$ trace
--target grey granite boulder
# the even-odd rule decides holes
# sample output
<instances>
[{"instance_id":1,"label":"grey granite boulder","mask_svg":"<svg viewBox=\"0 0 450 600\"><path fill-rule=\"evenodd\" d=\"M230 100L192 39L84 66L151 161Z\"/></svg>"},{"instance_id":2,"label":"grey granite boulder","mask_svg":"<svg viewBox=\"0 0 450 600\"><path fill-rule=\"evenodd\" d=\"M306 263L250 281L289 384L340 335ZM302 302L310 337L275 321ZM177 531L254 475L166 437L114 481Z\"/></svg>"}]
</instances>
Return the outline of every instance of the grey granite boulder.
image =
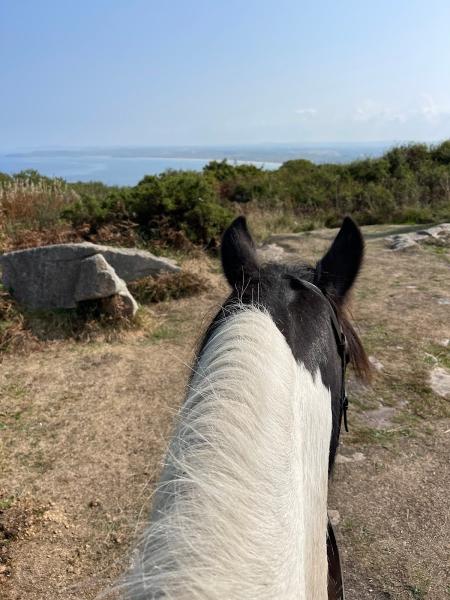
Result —
<instances>
[{"instance_id":1,"label":"grey granite boulder","mask_svg":"<svg viewBox=\"0 0 450 600\"><path fill-rule=\"evenodd\" d=\"M127 282L135 281L144 277L162 272L175 272L181 270L174 261L168 258L158 257L146 251L133 248L118 248L107 246L95 245L91 244L97 249L97 253L102 254L106 260L114 269L120 278Z\"/></svg>"},{"instance_id":2,"label":"grey granite boulder","mask_svg":"<svg viewBox=\"0 0 450 600\"><path fill-rule=\"evenodd\" d=\"M32 309L61 308L72 308L89 294L95 293L94 297L100 298L102 292L110 296L120 292L114 291L119 284L126 287L125 283L164 271L178 271L179 267L169 259L161 258L143 250L118 248L87 243L54 245L10 252L0 256L0 266L2 270L2 282L4 286L20 304ZM84 262L88 259L98 255L102 256L104 261ZM104 263L110 268L107 270Z\"/></svg>"},{"instance_id":3,"label":"grey granite boulder","mask_svg":"<svg viewBox=\"0 0 450 600\"><path fill-rule=\"evenodd\" d=\"M78 279L74 294L74 299L76 303L81 301L105 298L118 295L122 300L124 304L124 314L127 316L134 316L138 308L137 303L129 291L124 280L118 277L117 273L101 254L92 256L81 260Z\"/></svg>"}]
</instances>

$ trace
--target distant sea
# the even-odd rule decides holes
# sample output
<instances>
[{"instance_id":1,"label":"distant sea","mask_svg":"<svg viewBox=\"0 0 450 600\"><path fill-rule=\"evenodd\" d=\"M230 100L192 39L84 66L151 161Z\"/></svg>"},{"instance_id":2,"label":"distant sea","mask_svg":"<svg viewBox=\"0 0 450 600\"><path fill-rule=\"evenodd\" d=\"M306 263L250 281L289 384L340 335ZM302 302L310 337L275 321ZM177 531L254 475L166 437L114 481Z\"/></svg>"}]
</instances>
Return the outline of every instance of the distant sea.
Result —
<instances>
[{"instance_id":1,"label":"distant sea","mask_svg":"<svg viewBox=\"0 0 450 600\"><path fill-rule=\"evenodd\" d=\"M146 174L159 174L169 169L201 171L206 164L213 159L189 158L163 158L159 157L139 158L125 158L106 156L84 156L76 157L58 156L46 157L24 156L0 156L0 172L11 174L19 172L25 169L33 169L44 175L51 177L63 177L67 182L86 181L99 181L111 185L136 185ZM254 164L269 169L277 169L281 163L254 161L235 161L241 164L246 163Z\"/></svg>"},{"instance_id":2,"label":"distant sea","mask_svg":"<svg viewBox=\"0 0 450 600\"><path fill-rule=\"evenodd\" d=\"M378 156L387 148L387 144L362 145L358 144L343 144L299 146L280 144L270 145L206 147L151 147L143 148L127 147L119 148L53 149L0 153L0 172L11 174L27 169L33 169L44 175L52 177L61 177L70 182L81 181L99 181L112 185L134 185L148 174L159 174L168 169L201 171L209 161L226 159L232 164L252 164L270 170L276 169L286 160L302 158L318 163L333 162L345 162L368 156Z\"/></svg>"}]
</instances>

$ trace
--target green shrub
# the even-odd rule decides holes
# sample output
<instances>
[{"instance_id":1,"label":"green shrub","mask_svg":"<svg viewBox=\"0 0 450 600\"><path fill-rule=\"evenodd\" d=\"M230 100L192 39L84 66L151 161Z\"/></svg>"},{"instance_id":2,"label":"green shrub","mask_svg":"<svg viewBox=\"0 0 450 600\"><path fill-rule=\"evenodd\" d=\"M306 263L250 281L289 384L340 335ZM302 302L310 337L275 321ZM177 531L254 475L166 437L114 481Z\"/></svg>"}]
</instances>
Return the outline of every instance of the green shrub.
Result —
<instances>
[{"instance_id":1,"label":"green shrub","mask_svg":"<svg viewBox=\"0 0 450 600\"><path fill-rule=\"evenodd\" d=\"M257 202L261 205L273 204L274 197L272 192L271 179L271 174L260 167L250 164L232 165L225 160L220 162L216 161L212 161L205 166L203 171L205 175L214 178L218 185L219 194L221 199L239 204L245 204L251 201Z\"/></svg>"},{"instance_id":2,"label":"green shrub","mask_svg":"<svg viewBox=\"0 0 450 600\"><path fill-rule=\"evenodd\" d=\"M151 237L156 237L162 221L169 228L183 231L189 240L195 243L210 245L215 243L223 230L232 218L232 212L220 203L212 179L196 172L168 171L159 176L146 176L132 191L129 207L143 230Z\"/></svg>"},{"instance_id":3,"label":"green shrub","mask_svg":"<svg viewBox=\"0 0 450 600\"><path fill-rule=\"evenodd\" d=\"M116 191L114 189L107 194L98 196L84 193L78 196L76 200L66 207L62 213L63 218L69 221L76 227L83 224L88 224L94 229L105 223L113 223L128 218L129 214L130 198L130 192L125 189Z\"/></svg>"},{"instance_id":4,"label":"green shrub","mask_svg":"<svg viewBox=\"0 0 450 600\"><path fill-rule=\"evenodd\" d=\"M431 150L431 155L434 160L439 163L446 165L450 165L450 140L447 140L442 143Z\"/></svg>"},{"instance_id":5,"label":"green shrub","mask_svg":"<svg viewBox=\"0 0 450 600\"><path fill-rule=\"evenodd\" d=\"M429 223L433 221L433 214L429 207L414 206L416 207L407 207L403 209L399 212L395 214L394 219L395 223L401 223L422 224Z\"/></svg>"}]
</instances>

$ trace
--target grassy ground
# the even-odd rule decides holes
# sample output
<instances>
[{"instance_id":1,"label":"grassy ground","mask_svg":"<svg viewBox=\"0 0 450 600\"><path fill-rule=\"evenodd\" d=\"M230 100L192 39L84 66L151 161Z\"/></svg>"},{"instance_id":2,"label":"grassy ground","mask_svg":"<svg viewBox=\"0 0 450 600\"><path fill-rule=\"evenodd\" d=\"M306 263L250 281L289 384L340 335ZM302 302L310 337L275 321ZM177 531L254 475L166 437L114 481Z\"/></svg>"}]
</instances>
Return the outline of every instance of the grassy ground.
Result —
<instances>
[{"instance_id":1,"label":"grassy ground","mask_svg":"<svg viewBox=\"0 0 450 600\"><path fill-rule=\"evenodd\" d=\"M188 266L208 282L208 289L195 298L166 301L143 310L139 327L104 336L93 335L76 340L61 333L52 340L44 328L35 327L34 334L39 341L26 351L3 354L0 378L0 597L5 600L74 600L95 598L126 567L134 539L145 521L174 414L182 397L195 342L227 291L216 263L198 258ZM430 369L436 364L449 367L449 350L441 345L442 339L450 337L448 308L441 299L450 298L449 253L432 247L397 254L385 249L380 235L383 228L368 228L367 262L355 293L353 314L369 353L382 365L370 390L350 379L350 434L343 434L341 453L333 478L329 505L334 511L343 557L348 599L443 600L450 597L448 512L450 423L448 401L432 393L428 381ZM318 259L334 232L316 232L299 236L274 236L271 241L301 259Z\"/></svg>"}]
</instances>

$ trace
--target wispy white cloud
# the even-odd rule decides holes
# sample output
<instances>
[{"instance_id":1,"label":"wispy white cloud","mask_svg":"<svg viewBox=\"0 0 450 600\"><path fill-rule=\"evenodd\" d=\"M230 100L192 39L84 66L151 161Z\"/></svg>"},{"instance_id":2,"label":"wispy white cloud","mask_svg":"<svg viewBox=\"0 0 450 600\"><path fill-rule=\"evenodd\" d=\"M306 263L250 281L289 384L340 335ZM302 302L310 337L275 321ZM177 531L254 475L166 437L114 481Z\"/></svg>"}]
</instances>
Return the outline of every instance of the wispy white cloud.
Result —
<instances>
[{"instance_id":1,"label":"wispy white cloud","mask_svg":"<svg viewBox=\"0 0 450 600\"><path fill-rule=\"evenodd\" d=\"M423 117L428 121L434 121L438 120L442 117L450 117L450 105L445 106L437 104L432 96L424 93L422 96L422 101L420 111Z\"/></svg>"},{"instance_id":2,"label":"wispy white cloud","mask_svg":"<svg viewBox=\"0 0 450 600\"><path fill-rule=\"evenodd\" d=\"M404 123L414 120L424 120L430 122L436 122L443 118L450 117L450 106L444 106L437 104L430 94L422 94L420 100L415 106L406 108L399 108L383 105L372 100L367 100L363 102L355 108L353 116L354 120L360 122L367 122Z\"/></svg>"},{"instance_id":3,"label":"wispy white cloud","mask_svg":"<svg viewBox=\"0 0 450 600\"><path fill-rule=\"evenodd\" d=\"M408 111L406 110L402 111L394 108L381 105L371 100L365 100L363 103L356 107L354 114L354 120L362 122L377 121L392 121L403 122L407 120L408 116Z\"/></svg>"},{"instance_id":4,"label":"wispy white cloud","mask_svg":"<svg viewBox=\"0 0 450 600\"><path fill-rule=\"evenodd\" d=\"M295 114L305 117L311 117L315 116L318 112L317 109L313 108L299 108L295 110Z\"/></svg>"}]
</instances>

